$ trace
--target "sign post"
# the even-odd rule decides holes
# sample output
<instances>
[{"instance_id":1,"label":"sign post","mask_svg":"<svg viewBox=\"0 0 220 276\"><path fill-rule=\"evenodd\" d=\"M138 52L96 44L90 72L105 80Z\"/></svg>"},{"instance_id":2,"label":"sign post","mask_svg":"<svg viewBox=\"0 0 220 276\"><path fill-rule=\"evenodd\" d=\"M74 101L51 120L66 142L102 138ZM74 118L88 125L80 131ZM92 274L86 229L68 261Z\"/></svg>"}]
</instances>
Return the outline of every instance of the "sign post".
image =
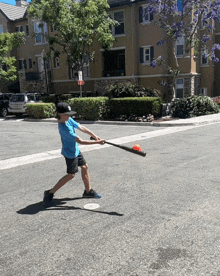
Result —
<instances>
[{"instance_id":1,"label":"sign post","mask_svg":"<svg viewBox=\"0 0 220 276\"><path fill-rule=\"evenodd\" d=\"M82 97L82 85L84 85L84 82L82 78L82 71L78 71L78 84L80 87L80 97Z\"/></svg>"}]
</instances>

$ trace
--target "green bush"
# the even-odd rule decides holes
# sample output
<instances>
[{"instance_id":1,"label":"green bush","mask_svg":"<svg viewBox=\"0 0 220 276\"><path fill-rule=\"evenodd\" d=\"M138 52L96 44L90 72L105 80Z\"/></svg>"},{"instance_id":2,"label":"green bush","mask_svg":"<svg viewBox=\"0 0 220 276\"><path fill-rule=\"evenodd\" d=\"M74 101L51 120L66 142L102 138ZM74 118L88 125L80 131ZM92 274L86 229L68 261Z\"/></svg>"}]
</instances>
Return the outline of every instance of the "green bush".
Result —
<instances>
[{"instance_id":1,"label":"green bush","mask_svg":"<svg viewBox=\"0 0 220 276\"><path fill-rule=\"evenodd\" d=\"M73 98L68 100L68 102L73 110L77 112L76 116L74 116L78 119L85 120L94 120L105 119L107 116L108 103L107 105L108 98L106 97L88 97L86 98Z\"/></svg>"},{"instance_id":2,"label":"green bush","mask_svg":"<svg viewBox=\"0 0 220 276\"><path fill-rule=\"evenodd\" d=\"M135 98L123 98L113 99L109 100L110 119L111 118L117 118L121 116L122 115L128 116L132 115L139 116L145 116L149 114L151 114L155 116L157 116L160 114L161 102L160 98L156 97L143 97L137 98L139 97Z\"/></svg>"},{"instance_id":3,"label":"green bush","mask_svg":"<svg viewBox=\"0 0 220 276\"><path fill-rule=\"evenodd\" d=\"M160 93L161 92L155 89L147 88L145 88L145 87L133 84L130 82L126 82L128 83L122 83L112 84L108 86L107 87L107 91L109 99L114 98L134 97L158 97Z\"/></svg>"},{"instance_id":4,"label":"green bush","mask_svg":"<svg viewBox=\"0 0 220 276\"><path fill-rule=\"evenodd\" d=\"M174 102L173 101L171 108L171 112L173 117L185 118L211 114L218 113L219 111L218 105L210 98L206 96L190 96Z\"/></svg>"},{"instance_id":5,"label":"green bush","mask_svg":"<svg viewBox=\"0 0 220 276\"><path fill-rule=\"evenodd\" d=\"M55 111L55 104L51 103L29 103L31 104L27 104L27 109L26 111L27 113L30 117L40 119L45 118L49 118L54 117Z\"/></svg>"}]
</instances>

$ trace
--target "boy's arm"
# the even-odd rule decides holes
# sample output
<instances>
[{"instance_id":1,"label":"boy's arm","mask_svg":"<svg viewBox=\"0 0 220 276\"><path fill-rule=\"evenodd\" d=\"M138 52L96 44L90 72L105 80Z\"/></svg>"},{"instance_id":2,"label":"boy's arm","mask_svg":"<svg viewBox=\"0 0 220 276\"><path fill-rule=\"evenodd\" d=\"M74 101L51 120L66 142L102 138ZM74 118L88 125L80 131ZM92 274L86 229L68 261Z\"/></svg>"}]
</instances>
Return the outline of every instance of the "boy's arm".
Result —
<instances>
[{"instance_id":1,"label":"boy's arm","mask_svg":"<svg viewBox=\"0 0 220 276\"><path fill-rule=\"evenodd\" d=\"M101 140L100 137L98 140L86 141L88 140L83 140L79 137L77 136L75 140L75 142L76 142L82 145L88 145L99 144L103 145L105 144L105 140Z\"/></svg>"},{"instance_id":2,"label":"boy's arm","mask_svg":"<svg viewBox=\"0 0 220 276\"><path fill-rule=\"evenodd\" d=\"M79 124L78 129L84 133L85 133L92 137L97 141L98 140L99 140L101 139L97 136L91 131L84 126Z\"/></svg>"}]
</instances>

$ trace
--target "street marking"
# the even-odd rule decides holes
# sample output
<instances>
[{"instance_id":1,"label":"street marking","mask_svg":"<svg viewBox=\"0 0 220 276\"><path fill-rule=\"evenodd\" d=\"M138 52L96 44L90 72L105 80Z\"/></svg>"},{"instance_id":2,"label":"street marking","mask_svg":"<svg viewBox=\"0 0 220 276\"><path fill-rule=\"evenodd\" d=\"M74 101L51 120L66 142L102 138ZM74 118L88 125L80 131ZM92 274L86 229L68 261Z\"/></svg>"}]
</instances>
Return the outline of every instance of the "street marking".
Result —
<instances>
[{"instance_id":1,"label":"street marking","mask_svg":"<svg viewBox=\"0 0 220 276\"><path fill-rule=\"evenodd\" d=\"M16 167L48 160L59 158L62 156L60 152L62 151L59 149L60 150L56 150L48 151L36 154L33 154L25 156L13 158L4 160L0 160L0 170L10 169ZM185 131L190 130L195 128L204 127L204 125L197 125L193 126L189 126L175 127L167 128L139 134L122 137L110 140L108 141L110 142L118 144L123 144L131 142L144 140L166 135L172 134ZM111 147L111 145L105 144L106 145L102 145L96 144L98 145L80 145L79 147L82 152L87 152L95 150L105 149L106 148ZM217 123L210 123L212 124L208 124L208 125L215 124Z\"/></svg>"}]
</instances>

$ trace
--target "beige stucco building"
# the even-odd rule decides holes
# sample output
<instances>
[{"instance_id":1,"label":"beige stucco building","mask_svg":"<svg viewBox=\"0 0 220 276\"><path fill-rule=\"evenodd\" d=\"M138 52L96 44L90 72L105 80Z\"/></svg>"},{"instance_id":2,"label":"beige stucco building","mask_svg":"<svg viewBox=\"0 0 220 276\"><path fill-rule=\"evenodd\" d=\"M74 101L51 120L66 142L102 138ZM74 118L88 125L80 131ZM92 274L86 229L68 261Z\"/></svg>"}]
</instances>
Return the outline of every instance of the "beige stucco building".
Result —
<instances>
[{"instance_id":1,"label":"beige stucco building","mask_svg":"<svg viewBox=\"0 0 220 276\"><path fill-rule=\"evenodd\" d=\"M116 39L112 48L107 51L102 50L97 41L94 41L91 51L95 51L94 62L85 61L83 73L85 84L82 91L94 93L101 95L105 92L106 86L111 83L120 82L131 82L148 87L158 89L166 93L166 73L163 66L152 68L150 65L151 60L160 56L166 57L167 53L167 46L157 46L157 42L163 35L162 30L155 26L154 22L155 18L150 14L143 16L142 10L143 10L147 1L113 0L109 0L110 8L109 14L121 24L119 26L112 28L112 32ZM69 69L64 55L52 60L45 60L44 57L48 49L48 43L46 37L48 33L55 32L52 28L45 23L39 27L39 22L28 17L26 10L26 0L17 0L15 6L0 3L0 32L5 32L24 31L26 35L26 43L11 53L17 58L17 65L19 74L20 92L32 92L36 91L61 94L64 93L78 93L79 89L77 73L73 68ZM176 53L181 72L175 81L175 90L172 96L175 98L179 98L194 94L201 94L211 96L219 95L220 82L219 73L220 64L213 65L211 61L200 56L195 59L192 48L187 54L185 51L184 41L179 40L176 44ZM220 43L220 32L213 30L211 43ZM202 35L202 27L200 31Z\"/></svg>"}]
</instances>

